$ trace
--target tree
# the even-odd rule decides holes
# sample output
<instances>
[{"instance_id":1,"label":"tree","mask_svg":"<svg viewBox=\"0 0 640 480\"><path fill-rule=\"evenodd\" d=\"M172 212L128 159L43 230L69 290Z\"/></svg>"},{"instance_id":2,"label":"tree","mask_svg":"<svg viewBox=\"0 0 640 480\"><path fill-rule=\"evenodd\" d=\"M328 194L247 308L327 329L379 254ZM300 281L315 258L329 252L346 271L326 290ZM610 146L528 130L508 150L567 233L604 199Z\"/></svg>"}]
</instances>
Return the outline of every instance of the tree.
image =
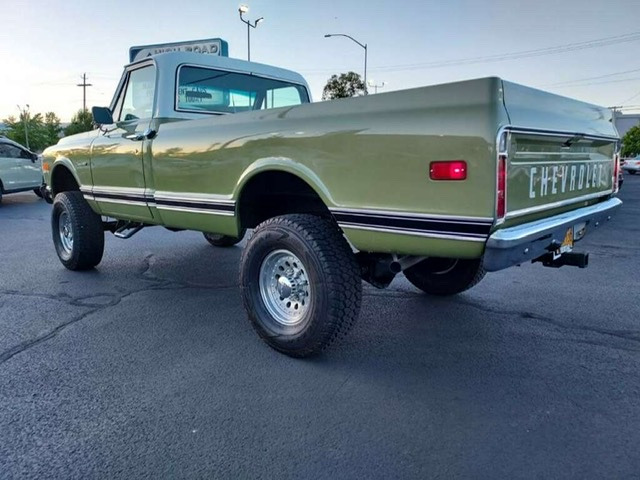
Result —
<instances>
[{"instance_id":1,"label":"tree","mask_svg":"<svg viewBox=\"0 0 640 480\"><path fill-rule=\"evenodd\" d=\"M45 113L44 126L46 136L47 146L54 145L57 143L60 137L61 128L60 124L60 120L53 111Z\"/></svg>"},{"instance_id":2,"label":"tree","mask_svg":"<svg viewBox=\"0 0 640 480\"><path fill-rule=\"evenodd\" d=\"M79 133L90 131L94 129L93 124L93 119L92 114L87 110L81 109L72 117L71 122L64 130L65 136L73 135Z\"/></svg>"},{"instance_id":3,"label":"tree","mask_svg":"<svg viewBox=\"0 0 640 480\"><path fill-rule=\"evenodd\" d=\"M359 74L351 71L347 73L343 73L338 76L333 74L323 89L322 100L328 100L351 97L365 94L365 85Z\"/></svg>"},{"instance_id":4,"label":"tree","mask_svg":"<svg viewBox=\"0 0 640 480\"><path fill-rule=\"evenodd\" d=\"M32 115L28 112L22 112L19 118L12 116L2 120L6 127L4 133L6 137L19 143L25 146L28 144L29 149L33 151L40 151L49 146L42 116L40 113ZM27 128L28 140L25 131L25 124Z\"/></svg>"},{"instance_id":5,"label":"tree","mask_svg":"<svg viewBox=\"0 0 640 480\"><path fill-rule=\"evenodd\" d=\"M640 125L636 125L627 131L622 140L623 146L621 153L622 157L631 157L640 154Z\"/></svg>"}]
</instances>

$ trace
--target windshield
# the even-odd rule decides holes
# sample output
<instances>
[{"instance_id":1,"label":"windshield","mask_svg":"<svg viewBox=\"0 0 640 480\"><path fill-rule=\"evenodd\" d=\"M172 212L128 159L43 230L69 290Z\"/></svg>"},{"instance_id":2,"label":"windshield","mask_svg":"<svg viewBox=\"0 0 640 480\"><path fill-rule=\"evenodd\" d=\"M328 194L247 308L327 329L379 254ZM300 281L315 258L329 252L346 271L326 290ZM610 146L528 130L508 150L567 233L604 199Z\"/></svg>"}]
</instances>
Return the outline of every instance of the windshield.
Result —
<instances>
[{"instance_id":1,"label":"windshield","mask_svg":"<svg viewBox=\"0 0 640 480\"><path fill-rule=\"evenodd\" d=\"M292 106L308 103L308 95L305 87L300 85L278 80L260 77L254 75L237 73L199 67L184 66L179 69L176 102L176 109L183 111L192 111L200 113L236 113L246 111Z\"/></svg>"}]
</instances>

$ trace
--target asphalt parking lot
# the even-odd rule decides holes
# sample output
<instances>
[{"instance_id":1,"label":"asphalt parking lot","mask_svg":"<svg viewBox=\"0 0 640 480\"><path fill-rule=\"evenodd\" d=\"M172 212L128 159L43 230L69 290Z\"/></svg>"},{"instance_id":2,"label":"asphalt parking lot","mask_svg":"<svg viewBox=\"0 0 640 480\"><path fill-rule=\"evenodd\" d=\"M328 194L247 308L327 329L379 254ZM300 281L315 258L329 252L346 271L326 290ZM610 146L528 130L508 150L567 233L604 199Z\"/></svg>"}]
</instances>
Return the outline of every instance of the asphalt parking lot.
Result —
<instances>
[{"instance_id":1,"label":"asphalt parking lot","mask_svg":"<svg viewBox=\"0 0 640 480\"><path fill-rule=\"evenodd\" d=\"M32 194L6 195L0 207L0 478L429 478L639 478L640 465L640 176L627 175L620 196L626 203L607 227L588 236L575 249L591 253L589 269L549 269L532 264L488 275L476 288L455 298L434 298L421 294L401 277L386 291L366 287L359 323L347 338L317 359L295 360L276 353L260 341L244 315L237 284L240 248L214 249L197 233L150 228L125 241L108 236L104 260L96 270L79 274L65 270L55 256L50 237L49 206Z\"/></svg>"}]
</instances>

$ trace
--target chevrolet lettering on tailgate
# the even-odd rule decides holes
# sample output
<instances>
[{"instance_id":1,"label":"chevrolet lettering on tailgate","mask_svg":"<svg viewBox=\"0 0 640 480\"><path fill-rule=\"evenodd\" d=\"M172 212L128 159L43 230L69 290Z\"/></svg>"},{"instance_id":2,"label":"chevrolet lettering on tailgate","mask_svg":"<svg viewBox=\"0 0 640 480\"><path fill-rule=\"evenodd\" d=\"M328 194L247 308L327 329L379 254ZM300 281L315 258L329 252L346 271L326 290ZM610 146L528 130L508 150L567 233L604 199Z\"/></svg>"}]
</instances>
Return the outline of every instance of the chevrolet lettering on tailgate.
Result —
<instances>
[{"instance_id":1,"label":"chevrolet lettering on tailgate","mask_svg":"<svg viewBox=\"0 0 640 480\"><path fill-rule=\"evenodd\" d=\"M556 165L530 168L529 193L529 198L550 196L578 191L588 193L599 192L610 188L612 164L607 162Z\"/></svg>"}]
</instances>

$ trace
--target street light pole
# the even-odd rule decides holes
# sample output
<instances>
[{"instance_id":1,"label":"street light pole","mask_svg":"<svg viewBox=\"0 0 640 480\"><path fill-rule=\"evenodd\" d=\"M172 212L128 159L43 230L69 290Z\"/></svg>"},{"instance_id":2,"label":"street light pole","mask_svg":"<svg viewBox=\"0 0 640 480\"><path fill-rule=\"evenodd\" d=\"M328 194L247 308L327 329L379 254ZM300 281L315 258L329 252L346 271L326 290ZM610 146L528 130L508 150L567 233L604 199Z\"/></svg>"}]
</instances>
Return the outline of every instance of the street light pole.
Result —
<instances>
[{"instance_id":1,"label":"street light pole","mask_svg":"<svg viewBox=\"0 0 640 480\"><path fill-rule=\"evenodd\" d=\"M345 34L324 34L325 38L340 36L345 37L351 40L357 44L364 49L364 91L365 95L368 95L367 80L367 61L368 49L367 44L363 44L355 39L349 35Z\"/></svg>"},{"instance_id":2,"label":"street light pole","mask_svg":"<svg viewBox=\"0 0 640 480\"><path fill-rule=\"evenodd\" d=\"M249 7L246 5L240 5L238 10L241 21L247 25L247 42L248 54L247 52L248 61L250 61L250 29L253 28L255 29L260 22L264 20L264 16L259 18L252 23L252 22L243 18L243 14L247 13L249 11Z\"/></svg>"},{"instance_id":3,"label":"street light pole","mask_svg":"<svg viewBox=\"0 0 640 480\"><path fill-rule=\"evenodd\" d=\"M26 109L23 110L20 106L21 105L17 105L23 120L23 124L25 131L25 138L26 148L29 149L28 124L29 104L26 104Z\"/></svg>"}]
</instances>

